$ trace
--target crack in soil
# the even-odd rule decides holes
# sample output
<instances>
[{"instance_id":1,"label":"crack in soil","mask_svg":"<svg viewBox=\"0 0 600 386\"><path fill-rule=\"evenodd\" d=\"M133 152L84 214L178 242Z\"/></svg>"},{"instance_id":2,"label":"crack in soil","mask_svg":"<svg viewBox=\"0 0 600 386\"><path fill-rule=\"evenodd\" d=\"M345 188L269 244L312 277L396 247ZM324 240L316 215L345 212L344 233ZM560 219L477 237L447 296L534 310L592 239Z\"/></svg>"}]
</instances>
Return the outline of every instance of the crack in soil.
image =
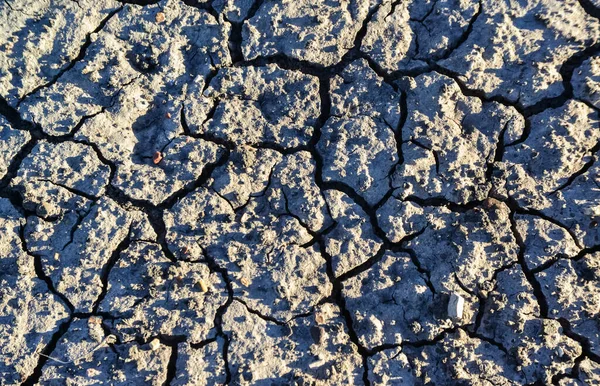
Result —
<instances>
[{"instance_id":1,"label":"crack in soil","mask_svg":"<svg viewBox=\"0 0 600 386\"><path fill-rule=\"evenodd\" d=\"M427 287L436 295L430 272L423 268L415 252L405 246L407 242L421 235L426 228L407 236L393 244L378 223L376 212L393 194L391 187L382 200L372 206L350 186L340 181L323 181L323 158L315 148L321 137L321 130L331 115L330 81L356 59L365 59L372 70L396 91L400 93L400 120L394 132L399 162L394 167L404 164L402 130L408 118L407 95L395 82L402 77L418 75L433 71L452 78L465 96L478 98L483 102L496 102L515 109L525 120L525 127L520 138L509 144L503 143L508 123L502 129L498 137L493 159L487 166L486 179L491 180L495 163L502 161L505 148L522 143L528 138L531 131L530 117L551 108L559 107L573 97L572 77L574 72L584 61L600 52L600 43L590 46L567 59L560 68L564 90L559 96L544 99L531 106L524 107L501 96L487 97L483 91L469 89L457 74L437 64L439 60L446 59L468 39L483 9L482 2L458 41L444 52L440 59L428 62L428 68L414 71L396 71L389 73L360 49L370 22L383 3L379 4L369 11L354 39L354 45L344 54L339 62L329 67L288 57L282 54L245 61L242 52L244 22L255 15L264 1L255 0L244 21L231 23L229 47L233 63L235 67L277 65L283 69L297 71L318 77L321 110L309 145L288 149L276 143L258 143L252 147L271 149L285 155L309 150L315 162L315 181L321 193L329 189L337 190L345 194L366 213L374 232L383 244L374 256L337 278L334 274L331 256L325 250L324 237L335 225L321 232L309 232L313 238L310 245L319 244L319 251L326 264L327 275L333 287L331 299L339 308L352 343L356 346L363 360L363 383L370 385L368 358L383 350L406 346L416 348L437 344L446 335L463 329L469 336L487 342L507 354L507 350L501 343L477 333L485 310L485 298L478 296L480 303L473 331L457 326L446 329L432 339L379 346L369 350L361 344L343 294L343 281L368 270L379 261L387 251L408 253L415 268L427 278ZM175 192L159 205L129 197L109 182L104 194L124 208L135 208L147 214L163 253L173 262L184 259L175 255L169 248L163 215L185 196L207 183L216 168L225 164L236 147L234 143L206 134L194 134L189 130L183 106L180 113L184 135L209 141L219 145L225 150L216 162L207 165L197 179ZM92 142L75 140L74 136L86 120L104 112L106 107L94 114L82 117L69 134L54 137L45 133L39 125L23 120L17 110L11 107L4 98L0 98L0 112L16 129L30 132L31 138L11 161L6 174L0 181L0 195L9 198L14 205L24 211L21 196L10 188L10 182L16 175L23 161L41 139L52 143L71 142L82 143L92 148L101 162L110 168L110 182L116 174L116 165L103 156L98 145ZM537 210L519 207L514 199L503 200L510 209L510 227L519 247L518 260L494 271L493 282L500 272L519 264L527 280L532 287L542 318L548 318L548 303L535 274L550 268L561 256L534 269L528 269L524 258L526 246L516 226L515 214L527 214L547 220L567 231L582 251L572 259L577 261L587 254L600 251L600 246L583 248L573 232L563 224ZM224 340L222 355L225 361L226 385L232 381L228 360L230 337L223 332L222 319L229 306L235 300L243 304L249 312L267 321L281 325L286 323L251 309L243 299L235 297L228 271L205 252L205 260L212 272L218 272L227 286L228 299L217 311L213 321L216 337L191 345L196 350L220 338ZM84 317L89 314L74 313L73 306L64 295L56 291L51 280L44 272L40 256L34 255L36 276L46 283L50 292L60 298L70 310L71 317L60 326L41 353L50 355L61 337L66 333L74 317ZM17 103L17 107L27 98L56 83L62 75L84 59L93 34L102 30L111 18L122 10L123 6L105 16L95 30L89 33L77 56L53 78L24 95ZM600 357L591 351L589 339L574 332L568 320L559 318L565 335L579 342L583 350L571 374L556 374L553 383L565 378L577 377L580 364L586 357L600 364ZM99 305L106 295L109 273L121 254L132 241L129 231L127 236L113 252L102 272L102 292L94 304L92 314L109 319L111 314L98 312ZM453 212L464 212L482 206L482 200L460 205L438 197L424 199L416 196L409 196L403 200L425 207L446 207ZM159 336L161 343L171 347L166 385L176 377L177 344L185 341L185 337L173 337ZM584 166L570 176L553 194L571 185L577 177L587 172L596 161L595 153L600 150L600 142L588 151L593 156ZM40 355L36 368L23 384L32 385L37 383L48 358ZM600 10L589 0L578 0L589 15L600 19ZM205 9L218 19L211 2L205 5L186 0L185 4ZM123 3L142 5L156 4L156 0L122 0ZM50 181L78 195L93 200L98 198ZM20 236L24 252L29 254L22 226ZM218 71L214 69L206 78L205 89ZM204 123L211 120L217 105L216 101ZM392 13L400 2L396 0L392 6Z\"/></svg>"}]
</instances>

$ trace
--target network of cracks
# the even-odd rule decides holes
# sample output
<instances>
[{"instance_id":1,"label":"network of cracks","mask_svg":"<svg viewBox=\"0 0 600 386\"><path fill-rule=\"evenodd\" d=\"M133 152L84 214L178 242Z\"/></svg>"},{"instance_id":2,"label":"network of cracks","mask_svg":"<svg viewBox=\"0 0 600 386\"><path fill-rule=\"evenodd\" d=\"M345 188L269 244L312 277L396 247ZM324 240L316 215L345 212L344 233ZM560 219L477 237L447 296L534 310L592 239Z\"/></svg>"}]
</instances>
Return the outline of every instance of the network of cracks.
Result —
<instances>
[{"instance_id":1,"label":"network of cracks","mask_svg":"<svg viewBox=\"0 0 600 386\"><path fill-rule=\"evenodd\" d=\"M540 384L577 385L600 383L600 106L600 3L594 0L530 1L241 0L115 2L5 0L0 6L0 224L0 376L5 384L167 384L171 385L270 384ZM459 316L448 315L450 298L465 301Z\"/></svg>"}]
</instances>

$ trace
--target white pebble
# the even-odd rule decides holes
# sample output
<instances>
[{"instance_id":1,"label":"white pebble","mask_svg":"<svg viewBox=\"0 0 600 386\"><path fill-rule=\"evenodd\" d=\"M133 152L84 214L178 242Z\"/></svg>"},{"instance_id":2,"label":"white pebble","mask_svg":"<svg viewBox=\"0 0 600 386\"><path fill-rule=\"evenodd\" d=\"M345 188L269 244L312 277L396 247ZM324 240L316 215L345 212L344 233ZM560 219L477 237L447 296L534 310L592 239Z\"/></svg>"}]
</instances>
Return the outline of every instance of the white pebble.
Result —
<instances>
[{"instance_id":1,"label":"white pebble","mask_svg":"<svg viewBox=\"0 0 600 386\"><path fill-rule=\"evenodd\" d=\"M149 344L151 350L154 351L158 350L160 346L160 342L159 339L155 338Z\"/></svg>"},{"instance_id":2,"label":"white pebble","mask_svg":"<svg viewBox=\"0 0 600 386\"><path fill-rule=\"evenodd\" d=\"M464 303L464 298L456 293L452 293L449 300L447 312L449 317L453 319L461 319L463 315Z\"/></svg>"}]
</instances>

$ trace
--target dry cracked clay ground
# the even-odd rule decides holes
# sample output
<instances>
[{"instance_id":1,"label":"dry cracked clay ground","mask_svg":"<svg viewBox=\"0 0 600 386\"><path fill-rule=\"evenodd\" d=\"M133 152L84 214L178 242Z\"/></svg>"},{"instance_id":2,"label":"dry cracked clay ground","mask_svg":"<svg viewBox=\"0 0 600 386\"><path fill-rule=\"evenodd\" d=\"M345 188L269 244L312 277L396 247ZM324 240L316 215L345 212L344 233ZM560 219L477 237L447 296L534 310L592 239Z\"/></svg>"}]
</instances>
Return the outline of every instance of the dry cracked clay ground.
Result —
<instances>
[{"instance_id":1,"label":"dry cracked clay ground","mask_svg":"<svg viewBox=\"0 0 600 386\"><path fill-rule=\"evenodd\" d=\"M6 385L533 385L600 385L600 0L170 0L123 3L112 0L5 0L0 5L0 385Z\"/></svg>"}]
</instances>

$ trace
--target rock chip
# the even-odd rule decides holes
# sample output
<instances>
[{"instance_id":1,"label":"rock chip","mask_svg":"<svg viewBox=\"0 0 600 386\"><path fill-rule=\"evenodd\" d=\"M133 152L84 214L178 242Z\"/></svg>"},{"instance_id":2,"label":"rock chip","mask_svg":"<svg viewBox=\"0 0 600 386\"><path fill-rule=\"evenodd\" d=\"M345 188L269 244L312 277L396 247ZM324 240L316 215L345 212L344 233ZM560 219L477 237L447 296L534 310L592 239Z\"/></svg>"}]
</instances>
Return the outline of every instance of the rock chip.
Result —
<instances>
[{"instance_id":1,"label":"rock chip","mask_svg":"<svg viewBox=\"0 0 600 386\"><path fill-rule=\"evenodd\" d=\"M456 293L452 293L448 302L447 312L449 318L458 320L462 319L463 315L464 306L465 300L461 295Z\"/></svg>"}]
</instances>

